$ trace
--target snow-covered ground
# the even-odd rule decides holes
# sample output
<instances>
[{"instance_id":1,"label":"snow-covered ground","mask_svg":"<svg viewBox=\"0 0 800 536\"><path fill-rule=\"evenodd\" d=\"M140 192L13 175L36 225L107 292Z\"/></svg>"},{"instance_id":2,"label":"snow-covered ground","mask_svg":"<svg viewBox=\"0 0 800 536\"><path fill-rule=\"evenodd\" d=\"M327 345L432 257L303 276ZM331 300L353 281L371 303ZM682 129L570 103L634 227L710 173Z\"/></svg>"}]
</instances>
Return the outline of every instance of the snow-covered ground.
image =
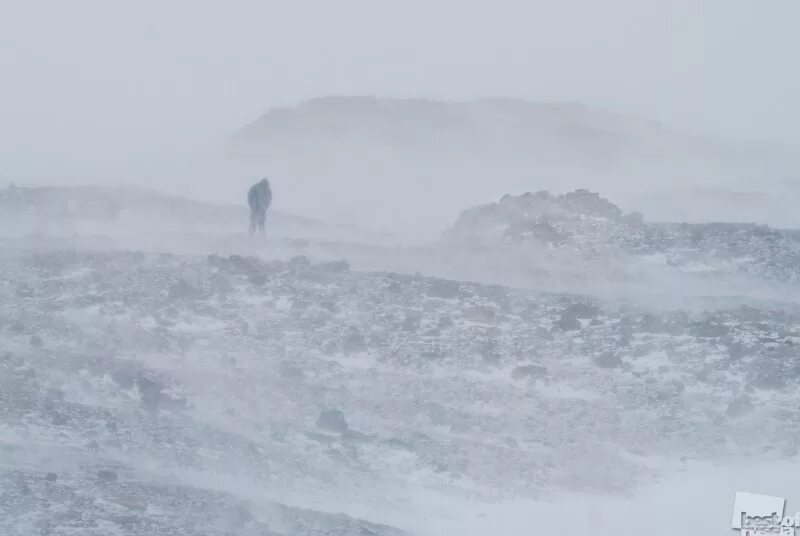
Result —
<instances>
[{"instance_id":1,"label":"snow-covered ground","mask_svg":"<svg viewBox=\"0 0 800 536\"><path fill-rule=\"evenodd\" d=\"M733 493L738 490L796 497L787 477L797 470L800 410L800 307L798 234L753 225L649 223L584 190L562 195L526 194L464 211L447 234L424 243L395 245L390 237L276 214L267 237L249 237L237 229L243 211L134 190L5 190L5 227L0 240L0 534L416 535L465 534L728 534Z\"/></svg>"},{"instance_id":2,"label":"snow-covered ground","mask_svg":"<svg viewBox=\"0 0 800 536\"><path fill-rule=\"evenodd\" d=\"M351 271L345 263L207 256L39 247L27 250L6 246L0 260L0 532L11 535L46 534L433 534L728 534L733 492L740 490L793 496L786 477L797 469L800 360L800 310L796 303L694 297L691 308L565 293L544 292L386 272Z\"/></svg>"}]
</instances>

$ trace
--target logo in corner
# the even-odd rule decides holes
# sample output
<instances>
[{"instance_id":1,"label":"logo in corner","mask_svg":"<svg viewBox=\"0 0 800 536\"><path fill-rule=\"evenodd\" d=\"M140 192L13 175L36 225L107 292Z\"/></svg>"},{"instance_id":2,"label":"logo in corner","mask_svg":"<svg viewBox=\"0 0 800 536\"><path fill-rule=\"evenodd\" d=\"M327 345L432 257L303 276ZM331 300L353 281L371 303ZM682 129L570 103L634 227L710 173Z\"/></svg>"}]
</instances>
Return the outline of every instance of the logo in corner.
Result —
<instances>
[{"instance_id":1,"label":"logo in corner","mask_svg":"<svg viewBox=\"0 0 800 536\"><path fill-rule=\"evenodd\" d=\"M795 527L800 526L800 512L792 516L784 516L786 498L742 492L736 492L732 520L732 528L740 531L741 536L795 536Z\"/></svg>"}]
</instances>

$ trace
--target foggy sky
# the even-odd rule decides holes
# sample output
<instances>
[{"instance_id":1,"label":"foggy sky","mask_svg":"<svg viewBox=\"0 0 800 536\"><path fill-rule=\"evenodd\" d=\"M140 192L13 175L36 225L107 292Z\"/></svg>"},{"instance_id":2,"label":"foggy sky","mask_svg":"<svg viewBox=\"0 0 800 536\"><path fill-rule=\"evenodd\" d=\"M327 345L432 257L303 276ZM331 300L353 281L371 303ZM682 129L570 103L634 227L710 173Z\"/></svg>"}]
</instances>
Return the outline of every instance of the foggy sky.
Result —
<instances>
[{"instance_id":1,"label":"foggy sky","mask_svg":"<svg viewBox=\"0 0 800 536\"><path fill-rule=\"evenodd\" d=\"M270 108L329 94L367 94L458 99L491 96L512 96L544 101L569 100L683 127L736 137L800 143L800 71L795 67L800 50L800 3L795 0L598 0L465 2L456 0L387 2L347 0L332 2L215 1L119 2L77 0L69 2L4 1L0 21L0 155L4 164L0 181L11 176L36 178L53 173L78 180L121 164L170 153L197 143L215 143Z\"/></svg>"}]
</instances>

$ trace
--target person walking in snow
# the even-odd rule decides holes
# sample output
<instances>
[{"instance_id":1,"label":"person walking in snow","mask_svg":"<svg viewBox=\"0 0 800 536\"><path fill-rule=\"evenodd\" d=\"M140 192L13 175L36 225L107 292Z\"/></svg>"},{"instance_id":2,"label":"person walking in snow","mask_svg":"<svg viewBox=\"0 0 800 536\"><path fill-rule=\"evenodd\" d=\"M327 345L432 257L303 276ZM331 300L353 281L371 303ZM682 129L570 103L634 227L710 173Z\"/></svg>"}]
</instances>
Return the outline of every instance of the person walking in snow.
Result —
<instances>
[{"instance_id":1,"label":"person walking in snow","mask_svg":"<svg viewBox=\"0 0 800 536\"><path fill-rule=\"evenodd\" d=\"M257 230L259 234L265 235L265 220L266 212L270 205L272 200L272 194L269 181L264 178L249 189L248 194L248 202L250 209L250 223L249 232L252 236Z\"/></svg>"}]
</instances>

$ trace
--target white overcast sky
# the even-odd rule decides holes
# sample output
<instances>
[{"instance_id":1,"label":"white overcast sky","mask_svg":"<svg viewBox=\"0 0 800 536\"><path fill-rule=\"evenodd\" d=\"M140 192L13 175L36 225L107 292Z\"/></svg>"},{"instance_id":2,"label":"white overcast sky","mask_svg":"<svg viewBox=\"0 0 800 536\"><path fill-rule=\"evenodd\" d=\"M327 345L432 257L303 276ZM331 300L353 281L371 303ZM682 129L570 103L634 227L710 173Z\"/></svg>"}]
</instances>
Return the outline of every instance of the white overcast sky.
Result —
<instances>
[{"instance_id":1,"label":"white overcast sky","mask_svg":"<svg viewBox=\"0 0 800 536\"><path fill-rule=\"evenodd\" d=\"M80 0L0 0L0 152L10 167L27 165L34 156L68 166L101 153L106 156L224 136L272 107L328 94L366 94L462 99L487 96L510 96L541 100L569 100L689 128L738 137L800 143L800 0L555 0L501 1L409 0L395 2L346 0L324 1Z\"/></svg>"}]
</instances>

